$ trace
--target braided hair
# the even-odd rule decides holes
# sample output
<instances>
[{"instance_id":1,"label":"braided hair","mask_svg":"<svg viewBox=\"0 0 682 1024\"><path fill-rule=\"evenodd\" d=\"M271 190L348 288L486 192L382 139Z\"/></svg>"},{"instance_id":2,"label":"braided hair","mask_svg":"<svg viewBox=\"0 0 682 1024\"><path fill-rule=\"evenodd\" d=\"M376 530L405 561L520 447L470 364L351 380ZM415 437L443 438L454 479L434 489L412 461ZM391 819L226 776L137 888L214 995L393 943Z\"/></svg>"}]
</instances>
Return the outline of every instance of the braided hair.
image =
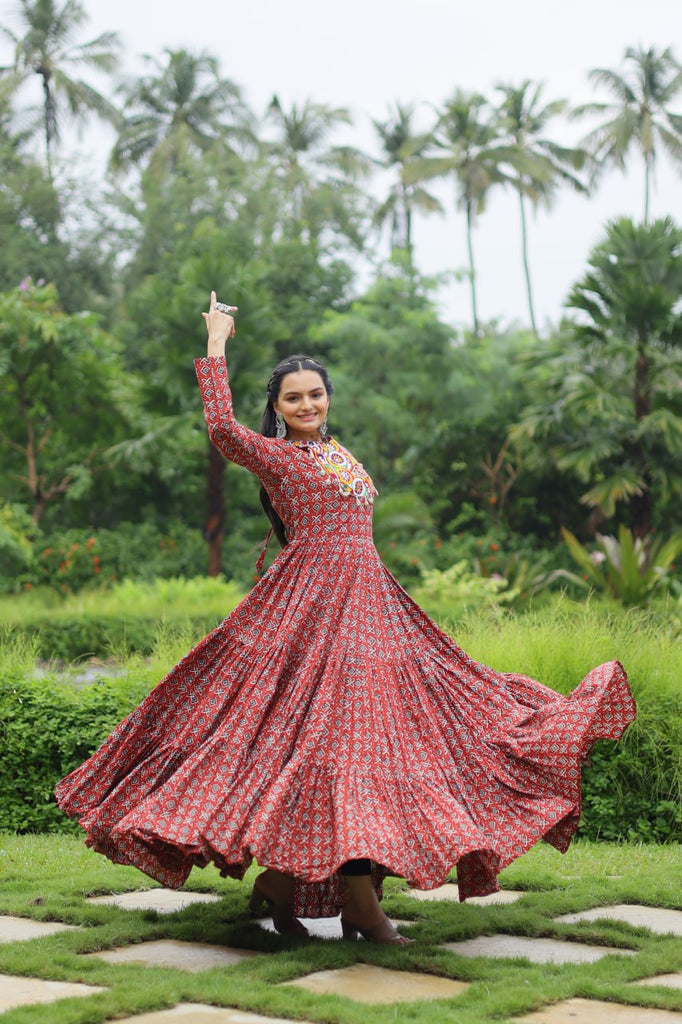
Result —
<instances>
[{"instance_id":1,"label":"braided hair","mask_svg":"<svg viewBox=\"0 0 682 1024\"><path fill-rule=\"evenodd\" d=\"M307 355L300 354L287 357L278 363L272 372L266 388L267 399L261 422L261 435L268 437L275 437L277 428L276 415L273 404L277 401L283 380L289 374L309 370L317 373L322 379L327 395L331 396L333 388L327 369L317 360ZM268 492L262 484L260 490L260 501L274 533L282 547L287 545L288 539L285 525L273 507Z\"/></svg>"}]
</instances>

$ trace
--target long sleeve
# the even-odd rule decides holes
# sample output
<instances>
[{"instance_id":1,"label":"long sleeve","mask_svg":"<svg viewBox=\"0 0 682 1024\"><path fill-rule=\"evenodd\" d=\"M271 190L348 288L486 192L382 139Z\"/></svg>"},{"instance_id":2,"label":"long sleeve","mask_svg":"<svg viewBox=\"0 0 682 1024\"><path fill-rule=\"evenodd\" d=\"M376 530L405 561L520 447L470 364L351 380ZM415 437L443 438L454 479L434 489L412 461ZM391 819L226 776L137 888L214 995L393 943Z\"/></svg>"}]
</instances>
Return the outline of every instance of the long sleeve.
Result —
<instances>
[{"instance_id":1,"label":"long sleeve","mask_svg":"<svg viewBox=\"0 0 682 1024\"><path fill-rule=\"evenodd\" d=\"M288 459L285 444L273 438L267 438L251 430L238 422L234 415L226 363L223 357L210 356L197 358L194 363L204 405L204 415L207 423L210 440L227 459L246 468L255 474L266 484L271 484L281 479L288 466Z\"/></svg>"}]
</instances>

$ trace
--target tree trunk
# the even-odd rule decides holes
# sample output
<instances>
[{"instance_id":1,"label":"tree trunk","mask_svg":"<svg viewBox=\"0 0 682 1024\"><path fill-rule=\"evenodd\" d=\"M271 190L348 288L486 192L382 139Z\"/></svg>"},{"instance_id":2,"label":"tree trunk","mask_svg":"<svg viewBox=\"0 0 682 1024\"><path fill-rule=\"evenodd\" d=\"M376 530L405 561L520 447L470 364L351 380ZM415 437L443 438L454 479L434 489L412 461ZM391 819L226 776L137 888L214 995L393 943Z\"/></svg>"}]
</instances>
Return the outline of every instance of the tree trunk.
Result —
<instances>
[{"instance_id":1,"label":"tree trunk","mask_svg":"<svg viewBox=\"0 0 682 1024\"><path fill-rule=\"evenodd\" d=\"M51 126L54 118L53 103L54 103L49 81L49 75L45 70L41 70L42 83L44 96L44 128L46 151L46 161L48 178L51 185L53 181L51 153L52 131Z\"/></svg>"},{"instance_id":2,"label":"tree trunk","mask_svg":"<svg viewBox=\"0 0 682 1024\"><path fill-rule=\"evenodd\" d=\"M632 499L633 529L634 536L642 538L651 531L653 507L651 492L651 476L646 455L640 440L633 444L632 453L639 468L644 485L643 492ZM639 422L650 413L651 397L649 376L650 360L646 350L646 338L640 337L635 367L634 398L635 420Z\"/></svg>"},{"instance_id":3,"label":"tree trunk","mask_svg":"<svg viewBox=\"0 0 682 1024\"><path fill-rule=\"evenodd\" d=\"M225 460L218 450L209 442L206 487L207 504L206 509L206 517L203 534L208 543L208 575L214 577L220 574L222 570L222 544L224 532L225 513L224 490Z\"/></svg>"},{"instance_id":4,"label":"tree trunk","mask_svg":"<svg viewBox=\"0 0 682 1024\"><path fill-rule=\"evenodd\" d=\"M649 220L650 188L651 171L652 169L651 165L652 157L650 152L645 153L645 194L644 217L644 224L647 225Z\"/></svg>"},{"instance_id":5,"label":"tree trunk","mask_svg":"<svg viewBox=\"0 0 682 1024\"><path fill-rule=\"evenodd\" d=\"M473 329L475 337L479 337L479 325L476 294L476 278L472 240L472 204L470 200L467 200L466 205L467 245L469 264L469 269L470 285L472 309Z\"/></svg>"},{"instance_id":6,"label":"tree trunk","mask_svg":"<svg viewBox=\"0 0 682 1024\"><path fill-rule=\"evenodd\" d=\"M521 217L522 245L522 254L527 294L529 312L532 330L536 336L538 335L536 324L532 288L528 255L527 238L527 231L525 207L523 194L519 191L519 197Z\"/></svg>"},{"instance_id":7,"label":"tree trunk","mask_svg":"<svg viewBox=\"0 0 682 1024\"><path fill-rule=\"evenodd\" d=\"M412 213L409 195L406 186L402 185L403 199L403 207L405 223L405 245L407 253L410 270L414 269L413 268L412 225Z\"/></svg>"}]
</instances>

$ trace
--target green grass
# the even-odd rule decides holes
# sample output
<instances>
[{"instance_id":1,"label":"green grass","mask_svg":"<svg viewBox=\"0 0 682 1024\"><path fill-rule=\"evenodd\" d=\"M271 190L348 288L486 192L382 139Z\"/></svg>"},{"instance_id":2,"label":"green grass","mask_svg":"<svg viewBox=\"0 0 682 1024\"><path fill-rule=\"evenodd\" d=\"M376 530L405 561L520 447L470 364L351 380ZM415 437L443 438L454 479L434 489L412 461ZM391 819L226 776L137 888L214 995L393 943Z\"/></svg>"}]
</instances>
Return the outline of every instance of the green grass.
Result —
<instances>
[{"instance_id":1,"label":"green grass","mask_svg":"<svg viewBox=\"0 0 682 1024\"><path fill-rule=\"evenodd\" d=\"M431 1024L493 1024L555 1001L576 996L682 1011L682 990L634 987L636 979L682 970L682 940L613 922L566 925L551 920L557 915L608 903L637 902L682 910L682 847L575 843L564 857L547 847L538 846L502 873L503 886L526 891L520 902L505 907L416 902L405 896L403 881L387 880L385 906L390 915L414 921L403 930L417 941L406 949L311 939L295 940L264 932L248 919L246 903L253 869L244 883L221 879L213 868L193 872L187 888L221 894L220 903L192 906L172 915L88 905L85 896L144 888L152 884L134 869L117 867L85 848L80 838L62 836L0 836L0 912L77 925L79 930L19 943L0 945L0 972L106 986L107 993L10 1011L2 1015L3 1024L89 1024L172 1006L182 1001L231 1006L266 1015L327 1024L383 1024L387 1021L422 1021ZM319 970L338 968L358 961L468 981L471 987L455 999L371 1007L342 997L313 995L278 983ZM565 938L632 949L635 957L608 957L598 963L581 965L534 965L527 961L461 957L440 948L439 943L497 932ZM196 941L255 949L267 955L193 975L176 969L107 964L78 954L161 938Z\"/></svg>"},{"instance_id":2,"label":"green grass","mask_svg":"<svg viewBox=\"0 0 682 1024\"><path fill-rule=\"evenodd\" d=\"M126 580L107 587L87 589L63 597L54 589L42 587L17 595L0 596L0 621L9 624L20 624L48 613L61 617L72 617L78 615L95 615L116 616L125 614L138 617L163 619L202 614L207 615L225 616L243 596L237 585L220 578L198 577L193 579L175 578L146 582Z\"/></svg>"}]
</instances>

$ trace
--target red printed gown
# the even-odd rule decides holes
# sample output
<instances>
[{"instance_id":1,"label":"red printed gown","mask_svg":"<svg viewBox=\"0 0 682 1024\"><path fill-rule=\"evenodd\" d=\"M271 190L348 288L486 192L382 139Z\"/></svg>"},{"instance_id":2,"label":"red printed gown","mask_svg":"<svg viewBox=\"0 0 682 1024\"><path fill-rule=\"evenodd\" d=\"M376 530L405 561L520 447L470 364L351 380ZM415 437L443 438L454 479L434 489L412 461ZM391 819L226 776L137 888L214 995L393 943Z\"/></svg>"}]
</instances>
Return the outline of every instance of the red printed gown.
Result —
<instances>
[{"instance_id":1,"label":"red printed gown","mask_svg":"<svg viewBox=\"0 0 682 1024\"><path fill-rule=\"evenodd\" d=\"M179 662L93 756L57 786L58 804L87 830L87 843L114 861L135 866L167 886L181 887L193 865L217 864L223 873L240 877L252 859L297 877L295 910L301 916L332 915L341 908L344 882L337 869L350 858L370 858L378 882L387 870L424 889L441 885L455 862L461 898L495 892L500 870L542 838L561 850L567 849L580 815L580 766L596 738L619 738L636 711L622 666L614 661L595 668L567 698L523 675L497 672L473 660L416 605L382 564L372 540L371 502L345 492L305 446L256 434L235 421L224 358L201 358L195 362L211 439L228 459L248 468L264 482L291 540L240 605Z\"/></svg>"}]
</instances>

